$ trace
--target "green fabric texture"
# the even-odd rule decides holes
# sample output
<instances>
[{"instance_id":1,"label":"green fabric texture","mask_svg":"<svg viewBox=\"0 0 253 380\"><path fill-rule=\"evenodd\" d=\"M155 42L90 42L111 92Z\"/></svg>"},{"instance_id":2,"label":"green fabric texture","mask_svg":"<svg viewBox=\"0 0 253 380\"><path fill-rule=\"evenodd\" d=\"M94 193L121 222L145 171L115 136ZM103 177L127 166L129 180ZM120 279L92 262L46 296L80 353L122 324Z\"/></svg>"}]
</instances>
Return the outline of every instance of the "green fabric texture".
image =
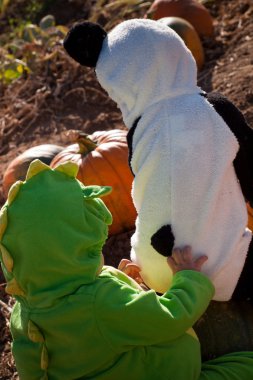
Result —
<instances>
[{"instance_id":1,"label":"green fabric texture","mask_svg":"<svg viewBox=\"0 0 253 380\"><path fill-rule=\"evenodd\" d=\"M31 178L22 185L15 199L7 208L8 219L7 226L2 241L2 245L7 248L14 261L13 275L27 296L21 300L32 307L48 307L61 297L71 292L81 284L93 281L96 277L96 273L101 261L101 250L107 236L107 226L112 220L111 215L99 197L103 189L98 186L85 187L76 179L61 171L43 170Z\"/></svg>"},{"instance_id":2,"label":"green fabric texture","mask_svg":"<svg viewBox=\"0 0 253 380\"><path fill-rule=\"evenodd\" d=\"M152 290L146 292L133 280L115 268L104 266L101 272L101 250L107 236L108 225L111 221L111 215L99 197L107 193L110 188L95 186L84 187L75 177L77 168L71 164L53 170L39 162L31 163L26 182L14 184L1 211L0 220L1 263L8 282L7 289L17 300L12 313L11 326L13 341L12 349L20 380L80 380L84 379L105 380L149 380L159 379L192 380L250 380L253 376L253 353L245 353L219 358L215 361L204 364L201 372L200 345L190 328L206 309L214 293L214 288L206 276L196 271L181 271L174 276L172 286L164 295L159 296ZM228 377L232 370L234 377Z\"/></svg>"},{"instance_id":3,"label":"green fabric texture","mask_svg":"<svg viewBox=\"0 0 253 380\"><path fill-rule=\"evenodd\" d=\"M199 380L253 380L253 366L252 362L253 358L253 352L251 351L249 352L240 352L228 354L209 361L203 364L202 369L201 375Z\"/></svg>"}]
</instances>

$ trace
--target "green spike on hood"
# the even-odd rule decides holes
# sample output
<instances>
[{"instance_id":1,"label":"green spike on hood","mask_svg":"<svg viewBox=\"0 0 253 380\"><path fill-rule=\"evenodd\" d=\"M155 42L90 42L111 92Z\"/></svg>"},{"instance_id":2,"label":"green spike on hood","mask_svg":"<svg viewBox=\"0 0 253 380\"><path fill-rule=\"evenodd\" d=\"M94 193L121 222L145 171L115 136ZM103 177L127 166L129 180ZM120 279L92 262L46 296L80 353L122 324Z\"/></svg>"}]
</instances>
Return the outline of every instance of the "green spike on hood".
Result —
<instances>
[{"instance_id":1,"label":"green spike on hood","mask_svg":"<svg viewBox=\"0 0 253 380\"><path fill-rule=\"evenodd\" d=\"M4 246L0 243L0 249L2 256L2 260L5 267L7 271L11 273L13 269L13 260L11 256Z\"/></svg>"},{"instance_id":2,"label":"green spike on hood","mask_svg":"<svg viewBox=\"0 0 253 380\"><path fill-rule=\"evenodd\" d=\"M91 283L95 279L97 271L100 266L102 247L107 237L108 226L112 221L111 214L99 197L108 193L111 189L110 187L90 186L86 187L73 176L77 172L75 164L66 165L64 170L58 168L54 170L37 160L30 165L27 180L13 193L16 197L11 197L11 204L6 203L1 212L2 245L6 250L4 259L12 273L13 278L23 292L26 302L35 306L42 307L50 305L58 298L71 293L84 284Z\"/></svg>"},{"instance_id":3,"label":"green spike on hood","mask_svg":"<svg viewBox=\"0 0 253 380\"><path fill-rule=\"evenodd\" d=\"M28 180L39 173L46 170L50 170L50 167L38 159L35 160L30 163L26 176L26 181Z\"/></svg>"},{"instance_id":4,"label":"green spike on hood","mask_svg":"<svg viewBox=\"0 0 253 380\"><path fill-rule=\"evenodd\" d=\"M23 183L23 181L18 181L14 183L11 187L9 191L7 201L8 205L10 205L15 199Z\"/></svg>"},{"instance_id":5,"label":"green spike on hood","mask_svg":"<svg viewBox=\"0 0 253 380\"><path fill-rule=\"evenodd\" d=\"M71 177L75 178L77 176L78 170L79 169L77 164L73 162L69 161L67 162L59 165L54 169L57 171L62 172L70 176Z\"/></svg>"},{"instance_id":6,"label":"green spike on hood","mask_svg":"<svg viewBox=\"0 0 253 380\"><path fill-rule=\"evenodd\" d=\"M30 319L28 322L28 336L30 340L36 343L43 343L45 340L43 335L36 324L34 324Z\"/></svg>"},{"instance_id":7,"label":"green spike on hood","mask_svg":"<svg viewBox=\"0 0 253 380\"><path fill-rule=\"evenodd\" d=\"M0 240L1 242L2 238L7 226L7 208L6 204L5 204L0 211Z\"/></svg>"}]
</instances>

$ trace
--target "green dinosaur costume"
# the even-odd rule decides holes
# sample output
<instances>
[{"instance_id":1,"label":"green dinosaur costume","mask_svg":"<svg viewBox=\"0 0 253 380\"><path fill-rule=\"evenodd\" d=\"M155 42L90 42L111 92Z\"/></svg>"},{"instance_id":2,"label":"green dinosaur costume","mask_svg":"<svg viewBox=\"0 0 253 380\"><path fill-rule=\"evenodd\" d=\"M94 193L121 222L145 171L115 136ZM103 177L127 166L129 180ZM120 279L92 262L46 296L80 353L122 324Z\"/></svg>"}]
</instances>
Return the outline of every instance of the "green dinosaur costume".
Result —
<instances>
[{"instance_id":1,"label":"green dinosaur costume","mask_svg":"<svg viewBox=\"0 0 253 380\"><path fill-rule=\"evenodd\" d=\"M253 380L253 352L227 355L202 365L199 343L195 334L190 328L205 310L213 295L213 286L205 275L194 271L182 271L175 274L171 289L159 298L154 291L143 291L135 281L116 269L104 266L101 273L102 258L101 251L107 235L107 225L111 223L111 215L99 197L109 192L111 188L95 186L86 187L76 180L77 166L70 162L53 170L36 159L30 166L25 182L18 181L11 189L6 203L1 210L0 221L1 263L7 282L6 291L17 299L11 318L11 330L13 338L13 352L20 380L37 380L41 379L60 380L86 379L107 380L152 380L156 379L191 380Z\"/></svg>"}]
</instances>

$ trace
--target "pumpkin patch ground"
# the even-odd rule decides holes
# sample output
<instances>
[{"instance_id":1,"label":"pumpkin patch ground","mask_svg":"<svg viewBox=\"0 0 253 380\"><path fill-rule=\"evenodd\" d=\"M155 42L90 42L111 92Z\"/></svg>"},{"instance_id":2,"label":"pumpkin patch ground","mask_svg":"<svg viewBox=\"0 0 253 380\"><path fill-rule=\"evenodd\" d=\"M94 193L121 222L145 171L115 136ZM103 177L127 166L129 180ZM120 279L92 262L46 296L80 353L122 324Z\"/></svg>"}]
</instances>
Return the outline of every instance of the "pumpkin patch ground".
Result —
<instances>
[{"instance_id":1,"label":"pumpkin patch ground","mask_svg":"<svg viewBox=\"0 0 253 380\"><path fill-rule=\"evenodd\" d=\"M7 85L0 79L0 205L4 204L5 198L2 186L5 172L11 161L26 150L37 145L50 144L66 147L72 143L69 139L68 130L78 130L88 134L98 131L125 129L119 110L97 83L94 72L81 67L66 56L60 43L46 47L40 42L28 41L25 46L26 51L31 53L29 57L32 67L29 72L25 71L19 78ZM206 91L220 91L237 105L244 114L249 125L253 128L253 5L252 0L212 0L204 2L213 19L214 35L201 37L205 59L204 64L198 74L199 85ZM201 319L197 328L201 329L202 324L206 322L207 328L201 339L208 341L216 353L226 350L225 343L243 348L242 339L249 345L253 345L253 313L246 304L222 305L222 312L215 303L207 318ZM151 3L143 2L139 7L124 2L116 7L113 0L105 0L101 9L95 9L95 2L75 0L47 1L48 7L32 21L39 25L39 19L48 14L54 15L56 24L67 27L80 18L91 18L110 28L124 19L136 17L144 17ZM9 315L14 301L4 293L4 278L0 272L0 380L18 379L10 350ZM104 248L106 263L116 266L122 257L128 257L130 246L129 241L134 229L130 228L109 238ZM1 36L0 47L3 40L10 38L10 19L15 19L27 1L20 0L9 4L4 14L0 15L0 32ZM228 336L235 337L234 341L221 336L221 330ZM232 332L228 330L229 326L236 326ZM204 353L207 358L213 355L208 352ZM0 48L0 61L2 61L2 49ZM221 317L223 312L226 316L223 322ZM211 326L215 319L215 327Z\"/></svg>"}]
</instances>

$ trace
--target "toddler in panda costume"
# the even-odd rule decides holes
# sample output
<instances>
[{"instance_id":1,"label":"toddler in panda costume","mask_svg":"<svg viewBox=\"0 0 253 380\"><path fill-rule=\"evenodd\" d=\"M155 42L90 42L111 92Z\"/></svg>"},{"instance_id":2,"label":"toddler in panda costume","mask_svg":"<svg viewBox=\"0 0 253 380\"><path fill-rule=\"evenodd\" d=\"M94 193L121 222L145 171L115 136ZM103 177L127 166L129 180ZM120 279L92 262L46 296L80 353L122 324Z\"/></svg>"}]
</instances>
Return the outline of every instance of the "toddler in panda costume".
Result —
<instances>
[{"instance_id":1,"label":"toddler in panda costume","mask_svg":"<svg viewBox=\"0 0 253 380\"><path fill-rule=\"evenodd\" d=\"M99 82L109 95L118 105L122 113L124 122L128 129L129 161L134 177L132 192L133 201L138 213L135 232L132 238L131 259L141 267L141 275L146 285L161 294L171 285L172 273L166 262L174 246L191 245L197 256L208 251L208 260L203 267L203 271L212 281L215 287L214 301L227 301L232 297L251 298L253 290L253 263L250 245L252 234L247 227L246 201L253 202L253 132L248 126L239 110L223 96L214 93L206 94L197 85L197 68L193 57L181 38L167 26L156 21L140 19L132 19L121 23L108 33L100 25L87 22L76 23L70 30L64 41L64 46L70 56L82 65L94 68Z\"/></svg>"}]
</instances>

